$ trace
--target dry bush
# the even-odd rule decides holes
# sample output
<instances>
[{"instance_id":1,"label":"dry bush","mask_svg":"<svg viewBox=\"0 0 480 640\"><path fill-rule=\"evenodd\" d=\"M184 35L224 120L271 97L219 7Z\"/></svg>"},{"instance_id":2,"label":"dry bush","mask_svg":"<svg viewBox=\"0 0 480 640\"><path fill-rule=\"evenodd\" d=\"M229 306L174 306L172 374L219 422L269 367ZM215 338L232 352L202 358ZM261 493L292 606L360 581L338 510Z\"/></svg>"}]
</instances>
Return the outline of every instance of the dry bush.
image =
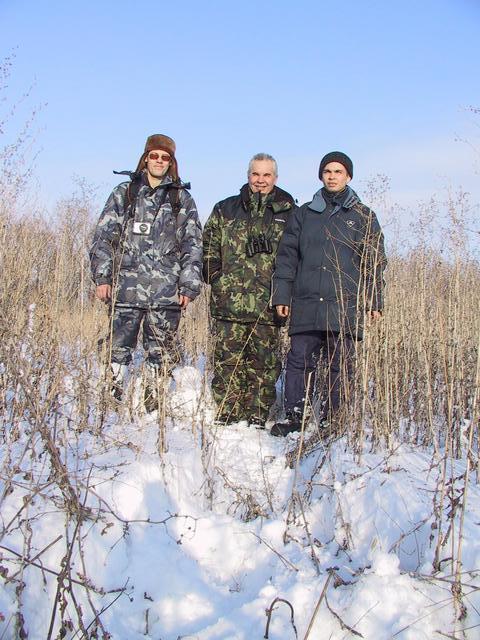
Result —
<instances>
[{"instance_id":1,"label":"dry bush","mask_svg":"<svg viewBox=\"0 0 480 640\"><path fill-rule=\"evenodd\" d=\"M356 383L350 402L353 411L346 416L344 425L354 446L361 450L365 426L371 427L374 441L391 442L403 438L439 449L449 440L454 455L461 455L463 430L478 419L478 376L480 319L477 295L480 283L480 263L470 254L457 213L451 215L451 226L448 238L449 252L430 247L419 233L420 242L407 252L390 250L386 279L385 311L381 321L371 324L357 350ZM94 220L93 194L81 184L80 193L58 204L54 219L47 220L35 214L3 215L0 238L2 277L0 281L0 309L3 367L8 370L10 361L25 345L26 335L37 360L47 353L55 371L62 374L82 363L82 370L90 370L96 355L96 344L100 335L108 330L107 310L94 300L87 259L87 252ZM183 314L179 332L182 355L196 364L203 355L210 362L211 342L208 314L208 293L207 289ZM59 357L63 366L53 361Z\"/></svg>"},{"instance_id":2,"label":"dry bush","mask_svg":"<svg viewBox=\"0 0 480 640\"><path fill-rule=\"evenodd\" d=\"M68 455L82 433L93 433L104 450L123 444L103 441L101 428L104 411L96 341L109 330L106 308L94 300L87 260L87 251L96 214L91 190L81 183L77 194L59 203L53 217L46 219L34 211L19 207L18 190L0 181L0 445L3 455L0 472L4 487L0 507L16 492L22 493L23 505L15 518L0 527L0 545L15 529L24 531L23 559L32 557L30 523L25 513L32 498L41 492L65 513L66 530L72 531L64 566L68 568L68 555L87 515L84 508L89 480L74 466L69 468ZM451 532L452 512L464 510L470 470L478 470L479 384L480 380L478 292L480 288L480 263L471 253L468 202L459 195L451 198L447 207L449 217L441 237L430 243L430 231L437 216L426 206L407 250L389 249L385 311L382 320L369 326L363 341L358 344L355 386L347 390L350 395L349 409L338 428L347 434L349 443L360 455L366 439L391 449L401 440L434 448L436 465L444 465L439 482L439 506L451 495L451 513L447 519L442 506L437 509L438 555L448 539L459 546L451 555L458 575L461 567L461 529L455 538ZM178 331L184 362L203 365L208 385L212 345L208 314L208 293L206 289L184 314ZM469 466L461 480L462 500L457 500L447 461L466 454ZM17 584L18 612L15 632L22 637L22 576ZM297 462L316 442L302 442L303 451L291 451L288 460ZM44 458L50 473L35 474L35 461ZM14 167L15 148L8 148L2 159ZM83 616L79 610L77 623L62 617L62 623L82 628ZM165 422L159 421L162 443L165 451ZM199 425L190 425L195 436ZM384 182L378 197L383 198Z\"/></svg>"},{"instance_id":3,"label":"dry bush","mask_svg":"<svg viewBox=\"0 0 480 640\"><path fill-rule=\"evenodd\" d=\"M387 440L406 437L422 444L433 444L438 447L445 442L445 437L449 432L454 439L455 451L459 456L462 431L470 421L478 419L478 406L474 405L478 384L478 340L480 325L476 295L480 282L480 264L474 260L457 257L450 261L426 248L419 248L404 256L390 256L387 278L388 284L384 317L377 326L371 326L360 349L359 375L361 388L367 390L367 402L360 414L360 424L367 420L372 426L376 437Z\"/></svg>"},{"instance_id":4,"label":"dry bush","mask_svg":"<svg viewBox=\"0 0 480 640\"><path fill-rule=\"evenodd\" d=\"M88 490L88 477L68 458L83 433L92 433L106 450L114 445L102 439L102 395L94 384L98 377L97 339L109 328L106 309L93 299L86 258L93 215L88 197L75 196L59 205L54 222L34 215L10 216L3 224L0 243L3 276L0 282L0 395L3 462L0 473L5 489L0 505L22 492L25 507L0 530L0 546L17 530L24 532L23 558L34 557L35 549L26 509L33 495L50 496L53 504L65 514L66 529L72 533L66 543L64 566L68 567L69 552L80 539L84 519L92 517L84 507ZM446 256L421 244L407 253L389 252L385 313L381 321L371 325L357 351L357 373L350 408L340 428L347 433L350 444L361 454L366 437L392 448L401 440L432 446L441 470L436 500L437 566L441 565L445 544L456 548L451 552L452 572L457 575L456 589L461 591L461 531L452 528L454 514L461 516L467 502L468 472L454 483L449 470L449 459L467 453L471 471L477 467L477 450L480 322L477 295L480 285L480 264L464 250ZM194 365L212 353L208 317L208 294L206 290L185 312L179 332L183 358ZM78 609L75 621L67 610L52 611L52 626L56 618L66 627L82 629L86 619L85 609ZM16 591L18 601L17 634L22 637L22 573ZM304 496L295 495L296 508L289 516L305 520ZM51 474L36 474L32 460L47 459ZM168 446L168 432L163 421L158 421L162 455ZM310 446L306 441L304 451L293 452L289 459L297 462ZM191 425L193 433L203 433L205 426ZM89 616L101 618L92 603ZM19 482L19 470L30 482ZM206 479L213 472L206 468ZM205 385L209 378L205 367Z\"/></svg>"}]
</instances>

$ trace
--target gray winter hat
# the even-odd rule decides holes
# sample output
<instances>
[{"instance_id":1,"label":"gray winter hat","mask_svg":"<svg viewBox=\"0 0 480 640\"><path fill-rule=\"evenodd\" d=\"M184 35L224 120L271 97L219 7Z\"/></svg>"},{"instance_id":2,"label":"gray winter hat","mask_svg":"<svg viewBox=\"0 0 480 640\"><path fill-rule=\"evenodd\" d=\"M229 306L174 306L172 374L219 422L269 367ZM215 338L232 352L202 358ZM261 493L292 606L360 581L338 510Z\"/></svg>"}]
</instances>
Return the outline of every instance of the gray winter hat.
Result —
<instances>
[{"instance_id":1,"label":"gray winter hat","mask_svg":"<svg viewBox=\"0 0 480 640\"><path fill-rule=\"evenodd\" d=\"M339 151L334 151L325 155L322 159L320 163L319 172L319 178L322 179L323 169L324 171L325 166L331 162L338 162L344 166L350 178L353 178L353 163L351 159L344 153Z\"/></svg>"}]
</instances>

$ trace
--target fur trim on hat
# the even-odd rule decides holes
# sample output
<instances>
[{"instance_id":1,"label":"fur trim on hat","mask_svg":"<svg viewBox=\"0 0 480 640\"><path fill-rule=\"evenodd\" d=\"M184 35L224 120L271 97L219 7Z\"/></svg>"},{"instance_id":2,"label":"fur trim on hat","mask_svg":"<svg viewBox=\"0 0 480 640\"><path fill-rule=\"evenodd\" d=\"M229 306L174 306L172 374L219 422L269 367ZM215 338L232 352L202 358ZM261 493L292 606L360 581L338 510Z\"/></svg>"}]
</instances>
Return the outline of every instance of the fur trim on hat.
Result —
<instances>
[{"instance_id":1,"label":"fur trim on hat","mask_svg":"<svg viewBox=\"0 0 480 640\"><path fill-rule=\"evenodd\" d=\"M167 172L174 181L179 181L178 164L175 157L176 147L174 140L168 136L161 134L153 134L147 138L144 151L138 163L136 171L141 173L145 168L145 161L149 152L155 150L162 150L168 153L171 157L171 162Z\"/></svg>"}]
</instances>

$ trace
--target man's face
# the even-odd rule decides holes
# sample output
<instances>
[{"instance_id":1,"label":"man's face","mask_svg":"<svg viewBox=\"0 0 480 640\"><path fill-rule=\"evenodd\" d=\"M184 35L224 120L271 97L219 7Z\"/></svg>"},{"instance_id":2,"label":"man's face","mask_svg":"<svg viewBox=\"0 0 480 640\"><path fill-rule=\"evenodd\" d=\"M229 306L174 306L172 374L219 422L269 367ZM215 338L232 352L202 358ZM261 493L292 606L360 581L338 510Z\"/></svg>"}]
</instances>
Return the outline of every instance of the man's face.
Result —
<instances>
[{"instance_id":1,"label":"man's face","mask_svg":"<svg viewBox=\"0 0 480 640\"><path fill-rule=\"evenodd\" d=\"M325 187L329 192L336 193L341 192L350 181L351 179L343 165L337 162L330 162L325 167L322 174L322 181Z\"/></svg>"},{"instance_id":2,"label":"man's face","mask_svg":"<svg viewBox=\"0 0 480 640\"><path fill-rule=\"evenodd\" d=\"M147 173L152 177L156 179L160 179L165 175L170 165L171 158L169 154L165 151L161 150L151 150L147 155L146 159L146 163Z\"/></svg>"},{"instance_id":3,"label":"man's face","mask_svg":"<svg viewBox=\"0 0 480 640\"><path fill-rule=\"evenodd\" d=\"M277 180L274 164L271 160L257 160L252 163L250 171L248 175L248 183L252 192L257 193L267 194L271 192Z\"/></svg>"}]
</instances>

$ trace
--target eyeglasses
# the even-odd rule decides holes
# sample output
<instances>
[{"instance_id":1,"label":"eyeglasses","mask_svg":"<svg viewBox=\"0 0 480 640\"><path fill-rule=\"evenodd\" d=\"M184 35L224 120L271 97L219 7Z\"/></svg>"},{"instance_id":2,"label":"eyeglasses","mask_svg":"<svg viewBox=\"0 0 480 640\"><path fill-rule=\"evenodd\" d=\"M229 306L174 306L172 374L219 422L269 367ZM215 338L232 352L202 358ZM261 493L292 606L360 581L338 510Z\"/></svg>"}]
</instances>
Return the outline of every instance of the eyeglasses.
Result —
<instances>
[{"instance_id":1,"label":"eyeglasses","mask_svg":"<svg viewBox=\"0 0 480 640\"><path fill-rule=\"evenodd\" d=\"M156 152L150 152L148 156L149 159L154 161L160 159L165 162L170 162L171 158L170 155L166 154L160 154Z\"/></svg>"}]
</instances>

